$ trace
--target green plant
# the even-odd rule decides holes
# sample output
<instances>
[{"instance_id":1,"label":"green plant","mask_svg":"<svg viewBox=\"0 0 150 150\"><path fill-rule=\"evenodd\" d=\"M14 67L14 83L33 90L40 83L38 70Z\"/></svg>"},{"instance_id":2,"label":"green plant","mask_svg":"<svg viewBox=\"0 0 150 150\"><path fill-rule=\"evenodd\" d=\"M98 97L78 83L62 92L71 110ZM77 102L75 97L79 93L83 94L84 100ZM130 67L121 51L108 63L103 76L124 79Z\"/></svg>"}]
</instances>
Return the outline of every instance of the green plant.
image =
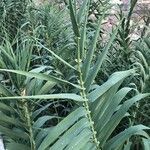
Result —
<instances>
[{"instance_id":1,"label":"green plant","mask_svg":"<svg viewBox=\"0 0 150 150\"><path fill-rule=\"evenodd\" d=\"M131 25L132 20L132 16L134 13L134 9L136 5L137 1L138 0L131 0L130 3L128 11L126 12L122 10L122 6L119 6L118 9L119 10L117 14L116 13L116 18L121 21L121 25L118 31L118 33L115 40L117 41L113 44L113 45L110 52L109 53L109 58L110 62L108 62L108 63L109 67L111 65L111 69L110 70L108 66L108 71L106 71L110 74L115 71L124 70L130 69L133 63L132 59L133 55L133 48L132 44L134 40L131 37L131 36L134 32L133 25Z\"/></svg>"},{"instance_id":2,"label":"green plant","mask_svg":"<svg viewBox=\"0 0 150 150\"><path fill-rule=\"evenodd\" d=\"M17 33L18 27L19 29L24 21L25 17L24 15L26 12L28 1L29 0L17 0L19 1L10 0L4 1L6 0L1 0L0 3L0 26L1 30L0 28L1 35L0 33L1 38L4 36L5 35L5 31L6 31L11 41L12 40L15 38L15 37ZM0 39L1 41L2 39Z\"/></svg>"},{"instance_id":3,"label":"green plant","mask_svg":"<svg viewBox=\"0 0 150 150\"><path fill-rule=\"evenodd\" d=\"M26 15L27 20L23 28L23 31L30 36L32 36L37 40L38 50L34 54L36 58L40 58L36 61L40 61L45 65L55 68L54 72L55 71L59 72L61 75L68 76L68 73L66 73L66 66L59 62L55 57L51 57L50 54L62 55L60 57L71 64L75 63L74 62L75 56L74 58L75 45L73 37L73 32L72 32L70 20L67 18L69 17L68 10L64 8L60 10L58 6L57 5L52 3L53 4L50 4L44 5L39 8L31 7L29 7L28 12Z\"/></svg>"},{"instance_id":4,"label":"green plant","mask_svg":"<svg viewBox=\"0 0 150 150\"><path fill-rule=\"evenodd\" d=\"M0 48L1 58L0 57L1 74L4 74L2 81L8 80L8 84L4 82L0 84L0 107L1 111L0 120L0 132L4 134L5 145L7 149L14 150L20 149L25 150L45 150L49 149L53 150L62 149L67 149L74 150L79 149L83 150L100 149L109 150L113 149L117 150L130 148L131 144L130 137L134 135L144 136L147 141L148 137L145 131L150 128L143 125L132 126L114 136L113 132L121 120L129 115L127 112L133 104L150 95L149 93L139 94L135 94L132 98L130 95L130 91L137 91L133 88L127 87L120 87L123 81L129 77L136 74L136 68L125 71L115 72L104 84L100 85L95 83L95 79L103 63L107 56L108 51L112 45L118 32L120 25L112 33L108 42L98 56L94 58L96 46L100 33L100 29L106 10L103 10L103 14L99 17L93 39L89 41L90 48L86 46L87 32L88 13L90 1L86 0L78 11L74 11L74 6L71 0L69 0L70 17L74 34L75 50L74 56L76 58L72 64L63 59L50 49L40 43L36 36L26 36L22 35L22 38L19 37L19 44L17 40L13 43L5 40ZM39 44L43 48L51 53L51 57L54 57L68 68L66 71L70 71L74 73L75 78L73 81L67 80L61 76L59 76L51 71L51 66L47 66L43 64L40 66L33 65L33 51L39 48ZM64 101L67 102L74 101L74 106L71 113L63 118L53 110L51 106L58 103L60 104ZM60 92L55 88L64 87L67 86L66 92ZM48 109L48 115L44 113ZM129 98L125 97L129 94Z\"/></svg>"},{"instance_id":5,"label":"green plant","mask_svg":"<svg viewBox=\"0 0 150 150\"><path fill-rule=\"evenodd\" d=\"M150 74L149 69L150 63L149 59L150 53L150 47L149 43L150 41L149 37L143 37L145 38L141 38L138 42L134 43L136 47L135 54L135 58L136 60L135 65L139 67L140 73L140 75L138 77L139 84L138 86L140 87L139 90L141 93L148 92L150 91L149 86ZM149 107L149 99L145 99L144 101L139 104L137 112L137 116L138 116L136 121L139 122L143 122L143 124L145 124L149 126L149 112L147 108ZM144 118L141 116L145 116Z\"/></svg>"}]
</instances>

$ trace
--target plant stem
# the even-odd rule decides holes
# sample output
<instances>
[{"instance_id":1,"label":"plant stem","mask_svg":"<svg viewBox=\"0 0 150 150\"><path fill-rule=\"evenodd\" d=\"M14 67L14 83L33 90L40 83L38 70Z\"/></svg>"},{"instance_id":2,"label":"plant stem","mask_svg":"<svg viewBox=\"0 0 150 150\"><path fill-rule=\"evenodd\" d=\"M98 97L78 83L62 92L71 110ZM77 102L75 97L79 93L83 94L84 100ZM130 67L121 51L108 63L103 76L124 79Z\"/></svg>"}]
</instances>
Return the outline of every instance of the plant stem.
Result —
<instances>
[{"instance_id":1,"label":"plant stem","mask_svg":"<svg viewBox=\"0 0 150 150\"><path fill-rule=\"evenodd\" d=\"M90 123L90 127L93 134L93 140L96 145L97 149L99 149L99 141L98 141L96 136L96 132L94 128L94 122L92 120L91 113L89 107L87 98L85 89L83 79L82 75L83 76L81 69L80 65L81 66L80 51L79 40L80 42L80 37L77 37L77 50L78 48L77 57L77 65L78 69L77 67L79 74L79 83L82 89L80 93L80 94L83 98L84 99L86 100L83 104L87 112L87 117Z\"/></svg>"},{"instance_id":2,"label":"plant stem","mask_svg":"<svg viewBox=\"0 0 150 150\"><path fill-rule=\"evenodd\" d=\"M26 121L29 132L30 139L31 149L32 150L36 150L36 149L33 133L32 128L31 117L29 116L31 116L30 112L28 108L28 104L27 100L23 99L22 98L23 108L25 120ZM21 92L21 96L25 96L26 94L26 90L25 89Z\"/></svg>"}]
</instances>

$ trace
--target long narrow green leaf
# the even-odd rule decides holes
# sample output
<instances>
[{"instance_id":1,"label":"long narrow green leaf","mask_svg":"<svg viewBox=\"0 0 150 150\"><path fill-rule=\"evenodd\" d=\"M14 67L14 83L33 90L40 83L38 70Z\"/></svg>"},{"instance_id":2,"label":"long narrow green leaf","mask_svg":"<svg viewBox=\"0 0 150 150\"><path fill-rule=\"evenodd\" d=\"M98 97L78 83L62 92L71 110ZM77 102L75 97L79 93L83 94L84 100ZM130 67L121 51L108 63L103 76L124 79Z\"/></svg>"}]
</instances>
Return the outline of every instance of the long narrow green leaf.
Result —
<instances>
[{"instance_id":1,"label":"long narrow green leaf","mask_svg":"<svg viewBox=\"0 0 150 150\"><path fill-rule=\"evenodd\" d=\"M74 111L68 116L63 120L55 127L51 130L50 131L47 136L43 141L39 147L38 150L42 150L45 149L56 140L58 139L60 135L64 132L77 121L82 117L85 116L86 112L86 110L82 107L79 108Z\"/></svg>"},{"instance_id":2,"label":"long narrow green leaf","mask_svg":"<svg viewBox=\"0 0 150 150\"><path fill-rule=\"evenodd\" d=\"M6 96L14 96L14 92L13 94L12 91L11 91L5 87L5 86L0 83L0 94Z\"/></svg>"},{"instance_id":3,"label":"long narrow green leaf","mask_svg":"<svg viewBox=\"0 0 150 150\"><path fill-rule=\"evenodd\" d=\"M81 20L84 15L84 12L88 11L86 8L89 1L90 0L84 0L80 8L79 9L77 16L77 21L79 25L81 21ZM87 12L86 14L88 14Z\"/></svg>"},{"instance_id":4,"label":"long narrow green leaf","mask_svg":"<svg viewBox=\"0 0 150 150\"><path fill-rule=\"evenodd\" d=\"M74 33L76 37L80 37L80 34L77 22L75 14L73 7L73 5L72 0L69 0L69 4L70 16L73 28Z\"/></svg>"},{"instance_id":5,"label":"long narrow green leaf","mask_svg":"<svg viewBox=\"0 0 150 150\"><path fill-rule=\"evenodd\" d=\"M112 116L110 121L108 121L108 122L103 129L99 134L98 136L99 140L103 146L104 144L108 138L114 130L121 120L132 105L136 102L140 101L140 100L149 96L150 96L150 94L148 93L145 94L139 94L128 100L123 103L123 104L116 113Z\"/></svg>"},{"instance_id":6,"label":"long narrow green leaf","mask_svg":"<svg viewBox=\"0 0 150 150\"><path fill-rule=\"evenodd\" d=\"M70 142L74 141L74 137L75 137L79 134L81 133L82 135L82 131L87 128L89 128L90 125L88 119L86 118L84 118L82 119L76 123L61 136L57 142L52 145L50 149L53 150L59 150L57 149L62 150L69 144L70 144Z\"/></svg>"},{"instance_id":7,"label":"long narrow green leaf","mask_svg":"<svg viewBox=\"0 0 150 150\"><path fill-rule=\"evenodd\" d=\"M136 53L139 55L135 57L139 57L139 59L143 62L144 68L148 68L148 64L144 56L141 51L137 50Z\"/></svg>"},{"instance_id":8,"label":"long narrow green leaf","mask_svg":"<svg viewBox=\"0 0 150 150\"><path fill-rule=\"evenodd\" d=\"M16 111L12 110L14 109L9 106L5 104L0 102L0 110L2 111L6 111L10 113L11 111L11 113Z\"/></svg>"},{"instance_id":9,"label":"long narrow green leaf","mask_svg":"<svg viewBox=\"0 0 150 150\"><path fill-rule=\"evenodd\" d=\"M51 131L53 127L48 127L50 128L46 128L42 129L42 128L39 130L37 130L37 134L35 138L36 147L38 148L44 139L48 134L50 131L50 129Z\"/></svg>"},{"instance_id":10,"label":"long narrow green leaf","mask_svg":"<svg viewBox=\"0 0 150 150\"><path fill-rule=\"evenodd\" d=\"M0 125L2 121L3 122L7 122L5 123L17 126L22 126L25 124L23 124L20 122L18 122L20 121L14 118L12 118L8 116L1 112L0 113Z\"/></svg>"},{"instance_id":11,"label":"long narrow green leaf","mask_svg":"<svg viewBox=\"0 0 150 150\"><path fill-rule=\"evenodd\" d=\"M0 125L0 132L15 140L21 139L26 140L28 140L28 135L22 132L21 133L18 131L19 132L15 131L11 130L13 129L9 129Z\"/></svg>"},{"instance_id":12,"label":"long narrow green leaf","mask_svg":"<svg viewBox=\"0 0 150 150\"><path fill-rule=\"evenodd\" d=\"M92 135L90 130L89 129L85 129L77 136L76 136L66 148L66 150L73 150L82 149L90 140L91 135Z\"/></svg>"},{"instance_id":13,"label":"long narrow green leaf","mask_svg":"<svg viewBox=\"0 0 150 150\"><path fill-rule=\"evenodd\" d=\"M57 116L41 116L43 117L39 117L38 120L37 119L35 123L34 121L33 128L41 128L47 121L52 119L55 118L60 118Z\"/></svg>"},{"instance_id":14,"label":"long narrow green leaf","mask_svg":"<svg viewBox=\"0 0 150 150\"><path fill-rule=\"evenodd\" d=\"M67 62L56 54L51 50L46 47L40 43L38 41L38 43L40 47L41 49L41 47L47 51L49 52L55 57L67 66L71 68L72 69L76 70L77 69L72 66Z\"/></svg>"},{"instance_id":15,"label":"long narrow green leaf","mask_svg":"<svg viewBox=\"0 0 150 150\"><path fill-rule=\"evenodd\" d=\"M85 86L87 91L89 90L91 84L95 78L101 66L107 55L108 51L110 48L114 40L115 39L118 32L118 30L120 26L118 24L118 27L116 28L111 36L111 37L108 43L104 49L103 50L101 54L99 55L95 65L94 66L89 73L87 78L85 82Z\"/></svg>"},{"instance_id":16,"label":"long narrow green leaf","mask_svg":"<svg viewBox=\"0 0 150 150\"><path fill-rule=\"evenodd\" d=\"M9 143L7 143L6 146L7 149L10 150L20 150L21 147L21 150L31 150L29 146L26 145L13 142Z\"/></svg>"},{"instance_id":17,"label":"long narrow green leaf","mask_svg":"<svg viewBox=\"0 0 150 150\"><path fill-rule=\"evenodd\" d=\"M143 144L143 150L150 150L150 138L148 139L143 138L142 140Z\"/></svg>"},{"instance_id":18,"label":"long narrow green leaf","mask_svg":"<svg viewBox=\"0 0 150 150\"><path fill-rule=\"evenodd\" d=\"M4 100L15 99L58 99L56 100L61 99L68 99L78 101L87 101L80 96L75 94L65 93L61 94L63 93L60 94L55 94L43 95L39 95L25 96L20 96L6 97L0 97L0 99Z\"/></svg>"},{"instance_id":19,"label":"long narrow green leaf","mask_svg":"<svg viewBox=\"0 0 150 150\"><path fill-rule=\"evenodd\" d=\"M56 84L56 83L51 82L47 81L40 89L37 94L39 95L44 94L45 94L53 88Z\"/></svg>"},{"instance_id":20,"label":"long narrow green leaf","mask_svg":"<svg viewBox=\"0 0 150 150\"><path fill-rule=\"evenodd\" d=\"M90 67L93 56L96 46L97 40L99 36L99 33L101 28L102 20L104 19L105 13L105 11L102 16L99 17L101 18L99 18L96 31L91 45L86 56L85 62L84 62L82 70L83 74L84 81L86 79L88 74L89 74Z\"/></svg>"},{"instance_id":21,"label":"long narrow green leaf","mask_svg":"<svg viewBox=\"0 0 150 150\"><path fill-rule=\"evenodd\" d=\"M35 118L41 113L51 106L54 102L50 102L52 103L48 103L48 104L44 106L40 106L42 107L38 109L33 112L32 114L33 120Z\"/></svg>"},{"instance_id":22,"label":"long narrow green leaf","mask_svg":"<svg viewBox=\"0 0 150 150\"><path fill-rule=\"evenodd\" d=\"M2 59L1 55L0 57L0 68L2 68L6 67L6 66L3 60Z\"/></svg>"},{"instance_id":23,"label":"long narrow green leaf","mask_svg":"<svg viewBox=\"0 0 150 150\"><path fill-rule=\"evenodd\" d=\"M105 113L107 108L113 100L112 99L115 94L117 91L119 87L122 82L117 83L115 86L113 86L105 93L100 97L93 103L91 105L91 109L90 109L92 112L92 118L96 121L95 126L96 127L98 123L98 127L100 123L101 125L101 123L103 124L105 123L97 121L102 117L106 115L104 115ZM99 128L98 131L100 130Z\"/></svg>"},{"instance_id":24,"label":"long narrow green leaf","mask_svg":"<svg viewBox=\"0 0 150 150\"><path fill-rule=\"evenodd\" d=\"M80 58L83 59L85 56L85 50L86 36L86 32L87 28L86 30L87 17L86 20L85 20L83 28L82 27L81 32L80 45L80 54L81 54Z\"/></svg>"},{"instance_id":25,"label":"long narrow green leaf","mask_svg":"<svg viewBox=\"0 0 150 150\"><path fill-rule=\"evenodd\" d=\"M4 47L0 47L0 49L5 56L5 58L6 56L8 60L14 65L15 65L15 62L13 57L7 52L6 51Z\"/></svg>"},{"instance_id":26,"label":"long narrow green leaf","mask_svg":"<svg viewBox=\"0 0 150 150\"><path fill-rule=\"evenodd\" d=\"M81 87L65 80L55 77L51 75L47 75L42 73L29 72L17 70L2 69L0 69L0 71L10 72L26 76L30 78L34 78L32 77L37 78L43 80L49 81L57 83L66 83L71 85L77 88L81 89Z\"/></svg>"},{"instance_id":27,"label":"long narrow green leaf","mask_svg":"<svg viewBox=\"0 0 150 150\"><path fill-rule=\"evenodd\" d=\"M132 14L133 10L134 9L136 4L138 0L131 0L130 3L130 7L128 15L128 19L129 21Z\"/></svg>"},{"instance_id":28,"label":"long narrow green leaf","mask_svg":"<svg viewBox=\"0 0 150 150\"><path fill-rule=\"evenodd\" d=\"M93 150L97 149L95 145L95 144L92 143L92 141L88 142L84 145L84 147L80 149L82 150Z\"/></svg>"},{"instance_id":29,"label":"long narrow green leaf","mask_svg":"<svg viewBox=\"0 0 150 150\"><path fill-rule=\"evenodd\" d=\"M95 119L98 120L97 126L98 132L98 134L101 130L111 118L112 116L115 112L116 111L119 104L132 89L133 88L124 87L126 88L123 88L116 93L112 98L109 102L108 100L108 104L105 108L105 111L104 109L102 116L100 113L98 117L98 118ZM114 88L113 86L112 88ZM97 113L96 111L95 113ZM101 113L103 112L99 112ZM107 102L107 99L106 100Z\"/></svg>"},{"instance_id":30,"label":"long narrow green leaf","mask_svg":"<svg viewBox=\"0 0 150 150\"><path fill-rule=\"evenodd\" d=\"M146 129L150 129L150 128L147 127L142 125L138 125L130 127L117 135L107 142L104 147L104 150L110 150L115 149L125 142L125 141L133 135L137 134L138 136L138 132Z\"/></svg>"},{"instance_id":31,"label":"long narrow green leaf","mask_svg":"<svg viewBox=\"0 0 150 150\"><path fill-rule=\"evenodd\" d=\"M83 59L85 58L85 50L86 46L85 48L86 40L86 36L87 28L88 14L88 13L86 13L84 18L85 18L83 23L83 27L81 29L81 33L80 44L79 42L80 46L80 54L81 54L80 58ZM89 11L89 7L90 3L89 5L89 0L85 0L85 4L86 3L85 5L83 1L83 7L85 7L87 4L87 8L80 8L81 10L81 12L80 11L78 15L79 15L79 17L78 19L80 20L82 16L83 15L80 15L80 14L82 11L82 9L86 9L84 11Z\"/></svg>"},{"instance_id":32,"label":"long narrow green leaf","mask_svg":"<svg viewBox=\"0 0 150 150\"><path fill-rule=\"evenodd\" d=\"M124 71L117 72L113 74L112 73L112 77L111 75L110 77L107 82L106 82L102 85L90 93L89 92L88 97L89 101L93 102L107 91L114 85L121 81L122 80L129 76L135 72L135 70L131 69L132 70Z\"/></svg>"}]
</instances>

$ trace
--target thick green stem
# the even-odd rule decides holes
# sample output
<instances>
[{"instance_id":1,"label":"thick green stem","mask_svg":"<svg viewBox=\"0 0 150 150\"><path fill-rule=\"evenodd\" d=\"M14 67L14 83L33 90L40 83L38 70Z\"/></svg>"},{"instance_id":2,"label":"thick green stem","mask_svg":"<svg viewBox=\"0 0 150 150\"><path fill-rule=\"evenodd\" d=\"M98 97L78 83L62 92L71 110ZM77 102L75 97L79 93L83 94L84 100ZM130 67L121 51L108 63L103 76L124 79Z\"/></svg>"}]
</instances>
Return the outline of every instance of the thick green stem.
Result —
<instances>
[{"instance_id":1,"label":"thick green stem","mask_svg":"<svg viewBox=\"0 0 150 150\"><path fill-rule=\"evenodd\" d=\"M29 134L31 147L31 150L36 150L36 148L34 138L32 127L32 122L31 124L32 121L30 116L31 116L30 112L28 108L28 104L27 100L23 99L22 98L23 108L25 120L27 124ZM26 90L24 89L21 94L21 96L25 96L26 94Z\"/></svg>"},{"instance_id":2,"label":"thick green stem","mask_svg":"<svg viewBox=\"0 0 150 150\"><path fill-rule=\"evenodd\" d=\"M79 75L79 83L82 89L80 92L80 94L86 101L87 99L87 101L83 102L85 103L83 104L87 112L87 117L90 123L90 127L93 134L93 140L96 145L97 149L99 149L99 141L98 141L96 136L96 132L94 128L94 122L92 120L91 113L90 111L88 102L87 98L85 89L83 79L83 75L81 69L80 65L81 66L80 51L79 43L80 39L81 38L77 37L77 46L78 50L77 59L77 64Z\"/></svg>"}]
</instances>

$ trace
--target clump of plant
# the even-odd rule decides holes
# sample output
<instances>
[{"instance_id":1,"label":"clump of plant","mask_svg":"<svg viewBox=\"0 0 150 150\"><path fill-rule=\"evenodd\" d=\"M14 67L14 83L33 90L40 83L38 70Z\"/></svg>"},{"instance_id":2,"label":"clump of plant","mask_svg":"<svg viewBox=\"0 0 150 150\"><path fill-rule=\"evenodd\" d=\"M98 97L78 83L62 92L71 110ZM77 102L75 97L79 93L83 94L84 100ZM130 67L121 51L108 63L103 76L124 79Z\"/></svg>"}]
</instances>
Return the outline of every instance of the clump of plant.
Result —
<instances>
[{"instance_id":1,"label":"clump of plant","mask_svg":"<svg viewBox=\"0 0 150 150\"><path fill-rule=\"evenodd\" d=\"M122 9L122 6L119 6L119 11L117 15L116 16L121 22L121 26L119 30L118 29L118 34L115 40L116 40L116 43L114 43L111 50L109 55L110 63L107 64L110 64L112 67L112 73L115 70L123 70L130 69L130 68L134 61L133 60L132 55L133 57L133 52L132 50L133 46L132 42L134 41L131 37L134 31L133 28L132 23L131 25L132 20L132 16L134 12L134 9L136 5L137 0L131 0L130 3L129 7L128 12L124 12ZM110 71L109 69L108 72Z\"/></svg>"},{"instance_id":2,"label":"clump of plant","mask_svg":"<svg viewBox=\"0 0 150 150\"><path fill-rule=\"evenodd\" d=\"M124 80L137 74L137 69L133 68L129 70L114 72L104 84L98 84L95 80L112 45L120 28L120 23L112 32L108 41L98 55L95 55L96 46L99 38L101 26L107 9L104 7L103 13L98 17L95 30L93 34L92 39L88 40L88 27L87 29L90 0L86 0L82 3L80 8L77 10L72 0L69 0L69 10L72 30L74 34L73 38L74 42L74 55L69 55L71 62L64 59L61 54L57 54L54 49L52 51L47 42L43 44L40 38L35 35L26 34L22 33L15 42L15 48L9 40L5 39L0 48L1 57L0 60L0 71L3 76L0 86L0 132L3 134L6 148L12 150L16 150L21 147L22 150L45 150L49 149L54 150L61 149L74 150L79 149L84 150L99 149L107 150L116 149L130 149L132 142L131 137L134 135L143 136L145 140L149 140L146 131L150 128L140 124L131 126L125 130L115 135L113 133L116 128L122 119L129 116L128 111L136 102L150 96L149 92L141 94L136 92L135 91L132 97L130 93L137 90L134 88L121 86ZM39 48L50 53L49 55L53 61L54 57L59 63L64 65L68 74L69 78L60 74L56 71L54 74L55 64L53 67L44 63L39 62L34 65L34 52ZM67 103L71 102L73 104L70 108L69 114L62 116L56 112L60 111L57 105L62 106L63 102Z\"/></svg>"},{"instance_id":3,"label":"clump of plant","mask_svg":"<svg viewBox=\"0 0 150 150\"><path fill-rule=\"evenodd\" d=\"M72 64L73 63L72 59L73 57L75 60L74 53L75 44L73 38L73 32L71 28L71 23L69 19L68 10L65 8L61 9L54 3L49 3L51 4L44 5L38 8L34 7L31 6L27 15L27 24L22 28L29 34L27 35L33 36L33 38L37 40L38 49L38 53L37 51L36 54L39 58L38 60L47 65L50 65L54 67L56 71L65 76L68 76L64 74L67 72L65 72L66 68L65 66L55 59L55 57L50 57L49 54L53 54L54 53L58 55L61 55L61 57Z\"/></svg>"},{"instance_id":4,"label":"clump of plant","mask_svg":"<svg viewBox=\"0 0 150 150\"><path fill-rule=\"evenodd\" d=\"M20 28L23 23L25 18L24 13L25 15L28 3L28 0L17 0L19 1L10 0L4 1L6 0L1 0L0 3L0 23L1 21L0 25L1 39L5 34L5 30L9 36L10 39L13 40L13 37L14 39L17 33L18 28Z\"/></svg>"}]
</instances>

